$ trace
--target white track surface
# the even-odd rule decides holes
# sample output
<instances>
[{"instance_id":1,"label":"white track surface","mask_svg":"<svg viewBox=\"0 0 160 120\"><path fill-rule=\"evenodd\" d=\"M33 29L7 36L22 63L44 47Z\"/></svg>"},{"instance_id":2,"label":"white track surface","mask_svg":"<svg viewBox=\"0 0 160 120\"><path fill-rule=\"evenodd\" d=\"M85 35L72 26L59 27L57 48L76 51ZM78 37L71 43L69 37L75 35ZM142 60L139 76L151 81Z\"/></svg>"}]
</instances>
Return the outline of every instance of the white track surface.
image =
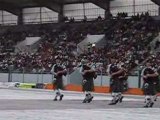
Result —
<instances>
[{"instance_id":1,"label":"white track surface","mask_svg":"<svg viewBox=\"0 0 160 120\"><path fill-rule=\"evenodd\" d=\"M45 90L34 90L12 89L0 89L0 120L159 120L160 118L160 101L157 101L156 105L154 106L157 108L152 108L146 109L141 107L144 105L143 101L143 97L139 96L125 96L124 102L121 104L111 107L107 105L109 101L107 100L111 100L111 99L110 95L100 94L94 94L94 101L90 104L82 104L81 102L85 96L81 93L73 92L63 92L65 95L64 100L61 102L56 102L52 101L54 95L53 91ZM139 109L137 106L139 103ZM56 107L60 106L60 108ZM27 106L31 105L30 107ZM42 104L42 107L38 107L41 106ZM38 105L36 104L39 103Z\"/></svg>"}]
</instances>

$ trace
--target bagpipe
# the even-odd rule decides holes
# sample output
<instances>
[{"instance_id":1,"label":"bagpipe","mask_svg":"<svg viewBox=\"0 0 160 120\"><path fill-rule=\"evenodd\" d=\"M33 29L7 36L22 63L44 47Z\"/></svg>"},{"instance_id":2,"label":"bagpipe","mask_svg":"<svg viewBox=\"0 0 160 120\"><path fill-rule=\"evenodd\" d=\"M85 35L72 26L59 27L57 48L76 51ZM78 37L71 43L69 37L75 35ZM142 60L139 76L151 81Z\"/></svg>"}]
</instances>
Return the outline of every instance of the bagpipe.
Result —
<instances>
[{"instance_id":1,"label":"bagpipe","mask_svg":"<svg viewBox=\"0 0 160 120\"><path fill-rule=\"evenodd\" d=\"M128 79L128 73L127 69L123 68L121 68L115 67L110 74L116 73L117 72L121 70L121 72L117 74L112 75L111 78L112 79L126 80Z\"/></svg>"},{"instance_id":2,"label":"bagpipe","mask_svg":"<svg viewBox=\"0 0 160 120\"><path fill-rule=\"evenodd\" d=\"M96 79L97 77L96 71L91 69L91 66L87 65L83 65L83 69L84 75L83 76L85 79L89 77L93 77L92 78Z\"/></svg>"},{"instance_id":3,"label":"bagpipe","mask_svg":"<svg viewBox=\"0 0 160 120\"><path fill-rule=\"evenodd\" d=\"M66 70L62 67L58 67L57 73L56 77L60 77L64 75L65 77L67 74L67 70Z\"/></svg>"},{"instance_id":4,"label":"bagpipe","mask_svg":"<svg viewBox=\"0 0 160 120\"><path fill-rule=\"evenodd\" d=\"M119 76L119 79L123 80L127 80L128 78L128 71L125 69L124 68L122 72Z\"/></svg>"},{"instance_id":5,"label":"bagpipe","mask_svg":"<svg viewBox=\"0 0 160 120\"><path fill-rule=\"evenodd\" d=\"M66 76L67 75L67 71L66 70L62 70L62 71L57 72L57 76L64 76L62 75Z\"/></svg>"},{"instance_id":6,"label":"bagpipe","mask_svg":"<svg viewBox=\"0 0 160 120\"><path fill-rule=\"evenodd\" d=\"M146 82L152 82L150 81L154 82L158 81L158 75L153 77L146 77L146 75L153 74L155 73L153 69L149 68L146 68L144 71L143 75L142 78L143 76L143 81Z\"/></svg>"}]
</instances>

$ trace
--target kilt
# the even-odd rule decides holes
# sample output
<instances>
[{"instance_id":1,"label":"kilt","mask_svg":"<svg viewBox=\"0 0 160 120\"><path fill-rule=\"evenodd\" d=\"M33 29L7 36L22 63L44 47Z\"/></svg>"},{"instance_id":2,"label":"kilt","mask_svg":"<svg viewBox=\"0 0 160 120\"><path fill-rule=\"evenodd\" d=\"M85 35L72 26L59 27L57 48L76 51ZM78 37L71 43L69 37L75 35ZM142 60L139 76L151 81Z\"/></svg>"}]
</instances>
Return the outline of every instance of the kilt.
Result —
<instances>
[{"instance_id":1,"label":"kilt","mask_svg":"<svg viewBox=\"0 0 160 120\"><path fill-rule=\"evenodd\" d=\"M93 78L87 78L87 79L82 81L83 92L84 91L94 91L94 83ZM85 82L84 83L84 81L85 81Z\"/></svg>"},{"instance_id":2,"label":"kilt","mask_svg":"<svg viewBox=\"0 0 160 120\"><path fill-rule=\"evenodd\" d=\"M156 82L155 80L155 86L156 92L160 92L160 80L158 78Z\"/></svg>"},{"instance_id":3,"label":"kilt","mask_svg":"<svg viewBox=\"0 0 160 120\"><path fill-rule=\"evenodd\" d=\"M53 84L55 87L55 89L59 89L63 90L64 88L62 76L58 76L60 77L56 77L56 79L53 83Z\"/></svg>"},{"instance_id":4,"label":"kilt","mask_svg":"<svg viewBox=\"0 0 160 120\"><path fill-rule=\"evenodd\" d=\"M120 92L124 92L124 80L117 78L112 79L111 77L110 82L110 92L117 92L115 93Z\"/></svg>"},{"instance_id":5,"label":"kilt","mask_svg":"<svg viewBox=\"0 0 160 120\"><path fill-rule=\"evenodd\" d=\"M143 88L144 95L155 95L156 93L156 84L152 83L147 82L149 83L145 82L144 81Z\"/></svg>"}]
</instances>

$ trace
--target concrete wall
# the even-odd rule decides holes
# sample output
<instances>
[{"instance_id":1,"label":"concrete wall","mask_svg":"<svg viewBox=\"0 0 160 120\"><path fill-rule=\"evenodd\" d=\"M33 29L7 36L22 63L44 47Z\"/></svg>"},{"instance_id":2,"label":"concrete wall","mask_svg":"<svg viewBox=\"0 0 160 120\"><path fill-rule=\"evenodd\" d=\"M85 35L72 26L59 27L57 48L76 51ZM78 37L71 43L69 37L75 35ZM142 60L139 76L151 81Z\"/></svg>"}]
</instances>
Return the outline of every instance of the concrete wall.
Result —
<instances>
[{"instance_id":1,"label":"concrete wall","mask_svg":"<svg viewBox=\"0 0 160 120\"><path fill-rule=\"evenodd\" d=\"M0 73L0 82L7 82L8 80L8 73Z\"/></svg>"},{"instance_id":2,"label":"concrete wall","mask_svg":"<svg viewBox=\"0 0 160 120\"><path fill-rule=\"evenodd\" d=\"M12 82L16 82L29 83L52 83L52 79L54 79L52 75L50 74L25 74L17 73L13 73L11 76ZM71 83L74 84L80 85L82 82L82 76L77 72L74 73L74 74L70 76L71 75L69 75L65 77L64 78L64 84L66 85ZM109 86L109 77L107 76L98 76L97 79L94 80L95 86ZM128 83L129 83L129 87L132 88L138 88L138 76L129 76ZM0 73L0 82L8 82L8 73Z\"/></svg>"},{"instance_id":3,"label":"concrete wall","mask_svg":"<svg viewBox=\"0 0 160 120\"><path fill-rule=\"evenodd\" d=\"M12 82L16 82L27 83L52 83L52 82L55 78L50 74L28 74L16 73L12 73L10 76ZM0 82L8 82L9 78L9 74L7 73L0 73ZM64 83L65 85L69 84L69 79L68 77L70 76L65 76L67 77L63 77Z\"/></svg>"}]
</instances>

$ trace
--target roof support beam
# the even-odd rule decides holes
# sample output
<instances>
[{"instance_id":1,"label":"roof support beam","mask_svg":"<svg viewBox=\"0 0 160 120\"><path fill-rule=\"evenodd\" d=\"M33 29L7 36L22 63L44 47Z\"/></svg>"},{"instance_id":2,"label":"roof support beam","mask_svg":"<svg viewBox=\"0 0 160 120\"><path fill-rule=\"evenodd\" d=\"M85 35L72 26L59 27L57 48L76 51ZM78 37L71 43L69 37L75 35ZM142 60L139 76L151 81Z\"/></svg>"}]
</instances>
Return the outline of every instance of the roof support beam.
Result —
<instances>
[{"instance_id":1,"label":"roof support beam","mask_svg":"<svg viewBox=\"0 0 160 120\"><path fill-rule=\"evenodd\" d=\"M110 0L98 0L100 1L95 0L91 0L92 2L93 3L98 6L106 10L108 10L110 5Z\"/></svg>"},{"instance_id":2,"label":"roof support beam","mask_svg":"<svg viewBox=\"0 0 160 120\"><path fill-rule=\"evenodd\" d=\"M88 3L93 1L91 0L65 0L64 4L70 4L83 3Z\"/></svg>"},{"instance_id":3,"label":"roof support beam","mask_svg":"<svg viewBox=\"0 0 160 120\"><path fill-rule=\"evenodd\" d=\"M64 16L64 10L63 12L64 8L63 10L64 6L65 5L61 5L61 8L59 13L58 14L58 20L59 24L61 22L63 22Z\"/></svg>"},{"instance_id":4,"label":"roof support beam","mask_svg":"<svg viewBox=\"0 0 160 120\"><path fill-rule=\"evenodd\" d=\"M24 24L23 19L23 14L24 16L23 11L23 9L19 9L18 20L17 21L18 25L23 25Z\"/></svg>"},{"instance_id":5,"label":"roof support beam","mask_svg":"<svg viewBox=\"0 0 160 120\"><path fill-rule=\"evenodd\" d=\"M13 4L8 3L4 2L0 2L0 10L4 10L9 12L15 15L19 15L20 13L20 7Z\"/></svg>"},{"instance_id":6,"label":"roof support beam","mask_svg":"<svg viewBox=\"0 0 160 120\"><path fill-rule=\"evenodd\" d=\"M150 0L153 2L158 5L160 5L160 1L158 0Z\"/></svg>"},{"instance_id":7,"label":"roof support beam","mask_svg":"<svg viewBox=\"0 0 160 120\"><path fill-rule=\"evenodd\" d=\"M153 2L158 5L159 5L158 13L160 17L160 0L150 0Z\"/></svg>"},{"instance_id":8,"label":"roof support beam","mask_svg":"<svg viewBox=\"0 0 160 120\"><path fill-rule=\"evenodd\" d=\"M105 17L107 20L110 16L110 0L102 0L98 1L96 0L92 0L92 4L93 3L98 6L104 9L105 11Z\"/></svg>"},{"instance_id":9,"label":"roof support beam","mask_svg":"<svg viewBox=\"0 0 160 120\"><path fill-rule=\"evenodd\" d=\"M56 12L60 13L61 11L61 5L53 2L54 1L48 0L41 0L43 1L37 0L32 0L41 6L47 7L48 8Z\"/></svg>"}]
</instances>

